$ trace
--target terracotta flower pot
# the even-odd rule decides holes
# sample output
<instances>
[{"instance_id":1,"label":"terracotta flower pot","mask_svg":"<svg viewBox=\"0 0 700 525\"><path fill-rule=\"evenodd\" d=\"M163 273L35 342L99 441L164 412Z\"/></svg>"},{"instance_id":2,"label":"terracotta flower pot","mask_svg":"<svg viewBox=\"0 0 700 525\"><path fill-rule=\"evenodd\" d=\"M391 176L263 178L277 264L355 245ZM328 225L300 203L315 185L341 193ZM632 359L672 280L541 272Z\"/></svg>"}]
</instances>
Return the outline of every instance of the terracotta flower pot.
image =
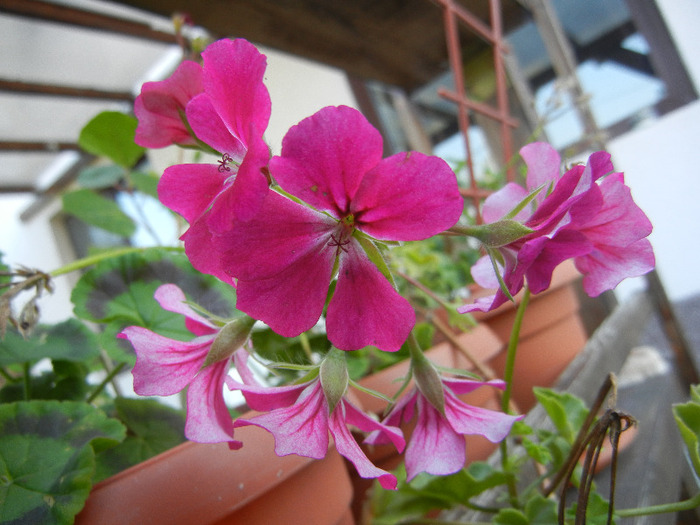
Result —
<instances>
[{"instance_id":1,"label":"terracotta flower pot","mask_svg":"<svg viewBox=\"0 0 700 525\"><path fill-rule=\"evenodd\" d=\"M572 263L568 262L561 265L555 270L550 288L540 294L532 295L524 316L516 359L513 383L513 399L522 413L529 411L534 405L536 401L531 389L535 386L551 386L572 360L583 348L587 340L587 333L579 313L580 305L575 284L582 278ZM503 343L507 345L516 313L516 305L508 302L492 312L474 314L478 322L487 324ZM504 371L506 355L503 353L496 356L489 363L501 378ZM518 294L516 302L522 297Z\"/></svg>"},{"instance_id":2,"label":"terracotta flower pot","mask_svg":"<svg viewBox=\"0 0 700 525\"><path fill-rule=\"evenodd\" d=\"M260 427L249 426L236 429L236 438L244 443L242 450L231 451L226 444L203 444L187 442L103 481L95 485L85 506L74 522L79 525L141 524L164 525L216 524L267 525L271 523L349 525L354 523L351 511L352 487L343 459L332 446L324 460L314 460L294 455L278 457L274 454L274 438Z\"/></svg>"}]
</instances>

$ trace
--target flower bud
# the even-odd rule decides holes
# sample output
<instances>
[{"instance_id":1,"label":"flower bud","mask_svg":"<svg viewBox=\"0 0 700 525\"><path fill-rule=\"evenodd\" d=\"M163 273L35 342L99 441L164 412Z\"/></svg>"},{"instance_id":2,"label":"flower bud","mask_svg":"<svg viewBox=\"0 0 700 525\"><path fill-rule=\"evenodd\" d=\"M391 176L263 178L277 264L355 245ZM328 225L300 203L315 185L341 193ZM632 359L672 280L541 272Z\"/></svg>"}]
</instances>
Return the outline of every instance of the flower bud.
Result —
<instances>
[{"instance_id":1,"label":"flower bud","mask_svg":"<svg viewBox=\"0 0 700 525\"><path fill-rule=\"evenodd\" d=\"M248 316L245 316L235 319L227 323L219 332L211 346L203 366L204 367L230 357L234 352L245 344L249 337L256 320Z\"/></svg>"},{"instance_id":2,"label":"flower bud","mask_svg":"<svg viewBox=\"0 0 700 525\"><path fill-rule=\"evenodd\" d=\"M338 403L346 392L349 381L349 376L347 368L345 353L334 347L332 347L321 364L320 369L320 380L323 391L329 406L329 412L332 413Z\"/></svg>"},{"instance_id":3,"label":"flower bud","mask_svg":"<svg viewBox=\"0 0 700 525\"><path fill-rule=\"evenodd\" d=\"M506 219L491 223L477 226L470 228L470 234L489 248L497 248L513 242L533 232L533 230L516 221L510 219Z\"/></svg>"},{"instance_id":4,"label":"flower bud","mask_svg":"<svg viewBox=\"0 0 700 525\"><path fill-rule=\"evenodd\" d=\"M436 369L428 359L421 355L421 358L413 358L412 365L413 376L417 387L423 395L443 416L445 412L445 401L443 385L442 381Z\"/></svg>"}]
</instances>

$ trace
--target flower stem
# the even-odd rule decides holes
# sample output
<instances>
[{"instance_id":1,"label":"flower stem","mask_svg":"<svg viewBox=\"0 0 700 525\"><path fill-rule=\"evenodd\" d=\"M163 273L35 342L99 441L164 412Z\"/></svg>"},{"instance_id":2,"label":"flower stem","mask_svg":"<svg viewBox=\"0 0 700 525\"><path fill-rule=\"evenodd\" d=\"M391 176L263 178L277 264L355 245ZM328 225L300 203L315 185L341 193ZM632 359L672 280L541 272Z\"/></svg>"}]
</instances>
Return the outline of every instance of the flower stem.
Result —
<instances>
[{"instance_id":1,"label":"flower stem","mask_svg":"<svg viewBox=\"0 0 700 525\"><path fill-rule=\"evenodd\" d=\"M121 362L111 370L99 385L95 389L92 393L87 399L87 403L93 402L97 397L104 389L107 384L122 370L127 363Z\"/></svg>"},{"instance_id":2,"label":"flower stem","mask_svg":"<svg viewBox=\"0 0 700 525\"><path fill-rule=\"evenodd\" d=\"M515 361L520 333L525 311L529 302L530 296L530 290L525 286L521 301L518 307L512 328L507 350L506 362L504 372L504 379L506 386L502 399L502 405L501 407L504 412L508 411L510 400L512 393L512 384L515 365Z\"/></svg>"},{"instance_id":3,"label":"flower stem","mask_svg":"<svg viewBox=\"0 0 700 525\"><path fill-rule=\"evenodd\" d=\"M140 253L153 248L133 247L126 247L124 248L118 248L109 250L74 261L64 266L54 270L49 273L50 277L55 277L88 267L98 263L102 261L127 255L134 253ZM182 251L181 247L158 247L161 249L171 251Z\"/></svg>"},{"instance_id":4,"label":"flower stem","mask_svg":"<svg viewBox=\"0 0 700 525\"><path fill-rule=\"evenodd\" d=\"M619 517L631 517L656 514L677 512L694 509L700 505L700 493L689 499L673 503L655 505L651 506L627 509L615 510L614 514Z\"/></svg>"},{"instance_id":5,"label":"flower stem","mask_svg":"<svg viewBox=\"0 0 700 525\"><path fill-rule=\"evenodd\" d=\"M530 294L529 289L525 286L523 296L517 310L512 328L507 350L506 362L504 372L504 380L506 384L505 390L501 399L501 407L504 412L509 412L510 400L512 392L512 386L518 342L525 311L529 302ZM500 442L501 462L503 470L508 473L510 469L510 462L508 452L507 438ZM518 509L518 499L516 481L514 476L508 475L508 488L511 504Z\"/></svg>"},{"instance_id":6,"label":"flower stem","mask_svg":"<svg viewBox=\"0 0 700 525\"><path fill-rule=\"evenodd\" d=\"M30 367L30 363L25 363L23 367L23 385L24 389L23 393L25 402L31 400L31 384Z\"/></svg>"}]
</instances>

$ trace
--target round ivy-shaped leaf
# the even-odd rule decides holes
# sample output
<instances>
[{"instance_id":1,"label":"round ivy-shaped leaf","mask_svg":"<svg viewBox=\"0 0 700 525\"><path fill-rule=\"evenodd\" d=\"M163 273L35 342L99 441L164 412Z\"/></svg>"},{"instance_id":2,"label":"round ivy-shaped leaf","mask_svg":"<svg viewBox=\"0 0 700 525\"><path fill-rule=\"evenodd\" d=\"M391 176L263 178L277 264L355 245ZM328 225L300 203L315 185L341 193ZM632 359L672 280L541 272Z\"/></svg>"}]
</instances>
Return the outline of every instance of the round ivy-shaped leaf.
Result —
<instances>
[{"instance_id":1,"label":"round ivy-shaped leaf","mask_svg":"<svg viewBox=\"0 0 700 525\"><path fill-rule=\"evenodd\" d=\"M101 480L165 451L185 441L184 433L185 421L185 416L184 412L165 405L158 401L151 399L140 399L116 398L114 404L115 416L126 425L128 434L125 440L118 445L103 452L97 456L96 482Z\"/></svg>"},{"instance_id":2,"label":"round ivy-shaped leaf","mask_svg":"<svg viewBox=\"0 0 700 525\"><path fill-rule=\"evenodd\" d=\"M7 331L4 339L0 341L0 366L7 366L18 363L33 363L45 358L78 362L87 362L99 355L99 348L96 336L82 323L74 318L55 325L49 326L39 326L30 338L26 339L14 330Z\"/></svg>"},{"instance_id":3,"label":"round ivy-shaped leaf","mask_svg":"<svg viewBox=\"0 0 700 525\"><path fill-rule=\"evenodd\" d=\"M100 451L116 444L125 437L125 427L116 420L108 418L103 412L85 403L50 401L31 401L0 405L0 513L0 522L56 524L69 524L83 507L92 486L95 467L94 455L96 450Z\"/></svg>"}]
</instances>

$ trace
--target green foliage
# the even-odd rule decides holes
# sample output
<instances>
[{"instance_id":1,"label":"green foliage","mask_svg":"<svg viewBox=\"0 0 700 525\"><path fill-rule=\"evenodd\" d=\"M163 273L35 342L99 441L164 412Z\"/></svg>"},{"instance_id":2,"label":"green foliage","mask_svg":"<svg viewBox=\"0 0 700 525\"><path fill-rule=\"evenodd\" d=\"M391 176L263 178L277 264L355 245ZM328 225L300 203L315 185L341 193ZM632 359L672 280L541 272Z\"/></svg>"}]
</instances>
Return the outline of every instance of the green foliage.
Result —
<instances>
[{"instance_id":1,"label":"green foliage","mask_svg":"<svg viewBox=\"0 0 700 525\"><path fill-rule=\"evenodd\" d=\"M114 187L125 177L125 171L123 167L116 165L101 165L99 166L91 166L81 171L77 179L77 183L83 188L99 190Z\"/></svg>"},{"instance_id":2,"label":"green foliage","mask_svg":"<svg viewBox=\"0 0 700 525\"><path fill-rule=\"evenodd\" d=\"M700 385L696 385L691 387L690 393L691 399L686 403L674 405L672 409L675 420L688 451L689 458L695 472L696 476L700 476Z\"/></svg>"},{"instance_id":3,"label":"green foliage","mask_svg":"<svg viewBox=\"0 0 700 525\"><path fill-rule=\"evenodd\" d=\"M537 495L528 501L523 510L510 508L499 511L491 522L496 525L558 525L558 520L557 505L553 500Z\"/></svg>"},{"instance_id":4,"label":"green foliage","mask_svg":"<svg viewBox=\"0 0 700 525\"><path fill-rule=\"evenodd\" d=\"M138 123L135 117L118 112L110 111L105 111L94 117L81 131L78 142L84 150L95 155L107 157L115 163L125 168L132 168L143 155L146 150L134 142L135 131Z\"/></svg>"},{"instance_id":5,"label":"green foliage","mask_svg":"<svg viewBox=\"0 0 700 525\"><path fill-rule=\"evenodd\" d=\"M567 393L558 393L550 389L535 387L533 390L538 401L543 407L554 424L559 434L563 437L571 444L573 443L579 430L583 424L589 412L582 400L574 395Z\"/></svg>"},{"instance_id":6,"label":"green foliage","mask_svg":"<svg viewBox=\"0 0 700 525\"><path fill-rule=\"evenodd\" d=\"M218 316L226 317L234 314L235 290L213 277L199 273L193 268L184 254L162 249L154 248L138 253L134 253L103 261L83 275L73 290L71 298L76 316L87 321L101 323L104 329L100 342L114 360L133 363L134 355L130 345L115 336L126 326L142 326L167 337L182 340L190 339L193 335L186 329L183 316L164 310L153 297L156 289L167 282L177 284L190 300Z\"/></svg>"},{"instance_id":7,"label":"green foliage","mask_svg":"<svg viewBox=\"0 0 700 525\"><path fill-rule=\"evenodd\" d=\"M117 203L89 189L81 189L62 195L62 201L63 210L67 213L73 215L88 224L125 237L130 237L136 230L136 226L133 220L121 210Z\"/></svg>"},{"instance_id":8,"label":"green foliage","mask_svg":"<svg viewBox=\"0 0 700 525\"><path fill-rule=\"evenodd\" d=\"M30 401L5 404L0 404L0 509L0 523L70 524L83 506L92 486L95 469L95 453L114 445L125 438L125 428L120 422L109 418L101 411L85 403L63 401Z\"/></svg>"},{"instance_id":9,"label":"green foliage","mask_svg":"<svg viewBox=\"0 0 700 525\"><path fill-rule=\"evenodd\" d=\"M36 328L33 337L26 339L16 331L12 330L8 331L4 340L0 340L0 367L19 363L34 363L43 358L80 362L86 362L99 355L99 349L96 337L85 325L73 318L52 326L40 326Z\"/></svg>"},{"instance_id":10,"label":"green foliage","mask_svg":"<svg viewBox=\"0 0 700 525\"><path fill-rule=\"evenodd\" d=\"M129 174L130 182L135 188L143 193L152 197L158 200L157 185L158 187L159 178L154 172L148 172L134 171Z\"/></svg>"},{"instance_id":11,"label":"green foliage","mask_svg":"<svg viewBox=\"0 0 700 525\"><path fill-rule=\"evenodd\" d=\"M97 466L95 481L99 481L163 452L185 441L184 436L185 416L184 412L167 406L155 400L139 398L140 399L118 398L114 400L114 409L108 412L122 422L127 427L127 436L121 443L100 453L97 457Z\"/></svg>"},{"instance_id":12,"label":"green foliage","mask_svg":"<svg viewBox=\"0 0 700 525\"><path fill-rule=\"evenodd\" d=\"M506 482L507 475L484 462L474 462L467 467L450 476L434 476L422 473L409 483L405 481L406 474L402 465L396 472L399 482L397 491L375 491L373 503L373 514L378 517L373 523L380 524L393 524L409 518L419 517L434 509L447 509L459 504L463 504L484 491L502 485Z\"/></svg>"}]
</instances>

